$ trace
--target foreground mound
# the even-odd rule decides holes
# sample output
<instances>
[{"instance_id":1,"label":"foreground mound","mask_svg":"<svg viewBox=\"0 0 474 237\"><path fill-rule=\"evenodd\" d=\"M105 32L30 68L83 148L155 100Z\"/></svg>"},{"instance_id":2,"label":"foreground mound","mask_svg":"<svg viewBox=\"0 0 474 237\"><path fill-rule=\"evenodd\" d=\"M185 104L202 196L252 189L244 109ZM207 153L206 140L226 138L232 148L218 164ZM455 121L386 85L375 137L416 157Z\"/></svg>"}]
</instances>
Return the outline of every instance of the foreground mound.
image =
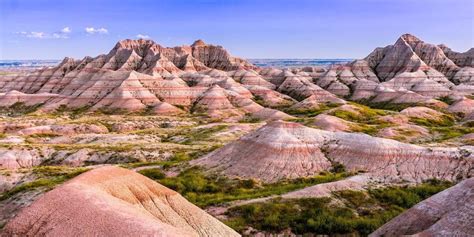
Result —
<instances>
[{"instance_id":1,"label":"foreground mound","mask_svg":"<svg viewBox=\"0 0 474 237\"><path fill-rule=\"evenodd\" d=\"M364 134L326 131L311 128L295 123L278 121L270 123L250 134L215 151L204 157L194 161L191 163L204 166L227 175L258 179L268 182L315 175L322 171L331 170L333 166L341 164L351 172L363 171L381 180L418 182L433 178L449 180L456 180L471 176L474 165L474 151L472 147L446 148L429 148L398 142L393 140L373 137Z\"/></svg>"},{"instance_id":2,"label":"foreground mound","mask_svg":"<svg viewBox=\"0 0 474 237\"><path fill-rule=\"evenodd\" d=\"M111 167L103 167L88 172L47 193L30 206L26 208L6 225L3 234L7 236L44 236L146 236L238 236L237 233L183 198L177 193L141 175L123 168Z\"/></svg>"},{"instance_id":3,"label":"foreground mound","mask_svg":"<svg viewBox=\"0 0 474 237\"><path fill-rule=\"evenodd\" d=\"M417 234L423 236L474 236L474 177L462 182L457 185L442 192L423 201L407 211L388 222L372 234L372 236L389 236L412 235Z\"/></svg>"}]
</instances>

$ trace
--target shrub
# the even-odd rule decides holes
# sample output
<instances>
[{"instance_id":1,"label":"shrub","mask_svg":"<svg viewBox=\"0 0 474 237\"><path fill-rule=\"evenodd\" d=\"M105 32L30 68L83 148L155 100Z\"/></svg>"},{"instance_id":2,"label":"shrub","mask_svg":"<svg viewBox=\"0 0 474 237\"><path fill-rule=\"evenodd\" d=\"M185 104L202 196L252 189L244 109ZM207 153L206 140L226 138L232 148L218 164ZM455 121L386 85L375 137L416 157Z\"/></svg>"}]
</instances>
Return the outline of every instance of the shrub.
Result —
<instances>
[{"instance_id":1,"label":"shrub","mask_svg":"<svg viewBox=\"0 0 474 237\"><path fill-rule=\"evenodd\" d=\"M238 121L240 123L258 123L262 121L260 118L256 117L251 114L246 114L243 118Z\"/></svg>"},{"instance_id":2,"label":"shrub","mask_svg":"<svg viewBox=\"0 0 474 237\"><path fill-rule=\"evenodd\" d=\"M166 177L166 175L160 170L162 169L156 168L153 168L149 169L144 169L137 172L149 178L156 180L162 179Z\"/></svg>"},{"instance_id":3,"label":"shrub","mask_svg":"<svg viewBox=\"0 0 474 237\"><path fill-rule=\"evenodd\" d=\"M424 199L450 186L452 183L436 180L430 180L420 185L408 187L391 187L372 190L368 192L348 190L332 193L347 205L334 205L330 198L319 198L285 199L277 198L270 201L231 207L226 213L229 217L225 222L234 229L241 232L247 227L251 227L261 231L277 233L289 228L296 235L315 234L332 235L336 234L366 236L391 219L401 213L404 209L412 206L420 200Z\"/></svg>"},{"instance_id":4,"label":"shrub","mask_svg":"<svg viewBox=\"0 0 474 237\"><path fill-rule=\"evenodd\" d=\"M198 168L194 167L185 170L175 177L168 177L157 180L162 184L180 193L190 201L199 206L204 207L219 204L236 200L250 199L282 194L291 191L320 183L330 182L342 179L349 175L346 173L340 173L336 174L328 173L324 175L318 175L313 177L303 178L292 180L284 180L276 183L260 185L257 181L249 179L240 180L238 179L231 179L226 177L214 175L207 175Z\"/></svg>"},{"instance_id":5,"label":"shrub","mask_svg":"<svg viewBox=\"0 0 474 237\"><path fill-rule=\"evenodd\" d=\"M345 166L342 164L338 162L334 162L332 165L331 172L338 173L342 173L346 172Z\"/></svg>"},{"instance_id":6,"label":"shrub","mask_svg":"<svg viewBox=\"0 0 474 237\"><path fill-rule=\"evenodd\" d=\"M414 123L418 125L430 127L440 127L438 126L444 127L453 126L455 122L455 120L453 116L449 115L443 115L442 117L437 119L435 118L410 118L410 122Z\"/></svg>"}]
</instances>

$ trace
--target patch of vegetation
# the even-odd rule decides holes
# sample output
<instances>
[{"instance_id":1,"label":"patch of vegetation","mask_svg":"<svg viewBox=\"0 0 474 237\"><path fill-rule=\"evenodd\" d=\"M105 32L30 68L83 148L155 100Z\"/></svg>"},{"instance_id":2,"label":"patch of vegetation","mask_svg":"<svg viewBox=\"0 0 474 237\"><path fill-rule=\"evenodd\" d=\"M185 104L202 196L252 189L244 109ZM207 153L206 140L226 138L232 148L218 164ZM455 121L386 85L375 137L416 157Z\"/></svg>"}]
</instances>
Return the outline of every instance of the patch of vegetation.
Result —
<instances>
[{"instance_id":1,"label":"patch of vegetation","mask_svg":"<svg viewBox=\"0 0 474 237\"><path fill-rule=\"evenodd\" d=\"M166 176L162 171L161 169L157 168L149 168L151 169L146 169L138 171L138 173L139 173L152 179L157 180L165 178Z\"/></svg>"},{"instance_id":2,"label":"patch of vegetation","mask_svg":"<svg viewBox=\"0 0 474 237\"><path fill-rule=\"evenodd\" d=\"M369 107L362 105L361 105L353 103L350 103L358 108L356 110L358 113L350 111L342 110L337 110L333 111L331 115L338 117L345 120L355 122L369 124L383 124L387 123L379 120L378 119L379 116L383 116L389 114L386 111L378 109L373 109Z\"/></svg>"},{"instance_id":3,"label":"patch of vegetation","mask_svg":"<svg viewBox=\"0 0 474 237\"><path fill-rule=\"evenodd\" d=\"M322 104L320 105L316 108L306 108L308 109L303 108L295 109L290 107L290 108L283 109L283 112L294 116L305 117L313 117L318 115L332 108L339 106L338 104L326 103L328 104Z\"/></svg>"},{"instance_id":4,"label":"patch of vegetation","mask_svg":"<svg viewBox=\"0 0 474 237\"><path fill-rule=\"evenodd\" d=\"M447 96L443 96L445 97L441 97L437 99L449 105L453 104L453 103L456 101L451 98L451 97Z\"/></svg>"},{"instance_id":5,"label":"patch of vegetation","mask_svg":"<svg viewBox=\"0 0 474 237\"><path fill-rule=\"evenodd\" d=\"M33 105L27 105L23 102L17 102L8 107L0 107L0 114L5 114L9 116L14 117L30 114L36 112L40 106L44 105L42 103Z\"/></svg>"},{"instance_id":6,"label":"patch of vegetation","mask_svg":"<svg viewBox=\"0 0 474 237\"><path fill-rule=\"evenodd\" d=\"M347 190L333 193L335 197L342 201L345 205L334 204L330 198L277 199L266 202L254 203L230 208L226 214L230 217L225 222L240 233L248 227L263 231L274 233L279 233L287 229L298 235L310 234L324 234L328 235L341 234L349 234L366 236L391 219L420 201L452 185L451 183L433 180L416 186L394 187L371 190L367 192Z\"/></svg>"},{"instance_id":7,"label":"patch of vegetation","mask_svg":"<svg viewBox=\"0 0 474 237\"><path fill-rule=\"evenodd\" d=\"M87 112L87 111L92 107L88 105L84 106L71 108L67 107L67 105L63 104L59 106L54 113L56 115L61 115L65 114L69 115L70 118L74 119L78 118Z\"/></svg>"},{"instance_id":8,"label":"patch of vegetation","mask_svg":"<svg viewBox=\"0 0 474 237\"><path fill-rule=\"evenodd\" d=\"M120 166L122 167L131 169L146 166L150 166L157 165L162 167L163 169L167 169L176 166L204 155L220 147L219 145L215 145L215 146L206 147L206 148L199 150L191 152L176 152L170 159L161 161L143 162L138 162L123 164Z\"/></svg>"},{"instance_id":9,"label":"patch of vegetation","mask_svg":"<svg viewBox=\"0 0 474 237\"><path fill-rule=\"evenodd\" d=\"M391 205L397 206L403 208L409 208L423 200L443 190L452 186L451 182L436 180L429 180L421 184L415 186L393 187L388 188L371 190L369 191L370 195L382 204Z\"/></svg>"},{"instance_id":10,"label":"patch of vegetation","mask_svg":"<svg viewBox=\"0 0 474 237\"><path fill-rule=\"evenodd\" d=\"M346 169L344 165L338 162L334 162L332 165L331 172L336 173L342 173L346 172Z\"/></svg>"},{"instance_id":11,"label":"patch of vegetation","mask_svg":"<svg viewBox=\"0 0 474 237\"><path fill-rule=\"evenodd\" d=\"M188 129L177 131L176 133L166 134L166 136L162 138L162 142L171 142L173 138L173 137L180 136L184 138L179 143L187 145L190 145L199 142L205 141L210 139L214 133L220 132L228 127L228 125L220 124L221 125L217 125L208 127L204 127L196 129Z\"/></svg>"},{"instance_id":12,"label":"patch of vegetation","mask_svg":"<svg viewBox=\"0 0 474 237\"><path fill-rule=\"evenodd\" d=\"M347 177L349 173L330 173L324 172L319 175L312 177L281 181L277 183L267 184L262 184L257 181L250 179L231 179L226 177L214 175L206 175L200 168L193 167L181 172L177 177L171 177L155 179L160 183L180 193L189 201L201 207L219 204L237 200L241 200L250 199L282 194L316 184L336 181ZM149 177L153 179L153 176L147 176Z\"/></svg>"},{"instance_id":13,"label":"patch of vegetation","mask_svg":"<svg viewBox=\"0 0 474 237\"><path fill-rule=\"evenodd\" d=\"M262 121L261 119L250 114L246 114L243 118L238 121L240 123L258 123Z\"/></svg>"},{"instance_id":14,"label":"patch of vegetation","mask_svg":"<svg viewBox=\"0 0 474 237\"><path fill-rule=\"evenodd\" d=\"M429 127L446 127L453 126L455 123L455 119L453 116L449 115L444 115L440 118L410 118L410 122L414 123L418 125Z\"/></svg>"},{"instance_id":15,"label":"patch of vegetation","mask_svg":"<svg viewBox=\"0 0 474 237\"><path fill-rule=\"evenodd\" d=\"M298 235L309 234L323 234L327 235L342 234L352 234L367 235L372 232L379 226L400 213L400 211L395 211L391 210L368 216L358 216L350 209L345 207L331 206L330 202L331 198L305 198L301 199L292 199L286 200L276 199L269 202L251 204L230 208L227 213L231 217L225 223L236 230L242 232L248 225L255 229L274 233L278 233L290 228L293 233Z\"/></svg>"},{"instance_id":16,"label":"patch of vegetation","mask_svg":"<svg viewBox=\"0 0 474 237\"><path fill-rule=\"evenodd\" d=\"M28 136L28 138L52 138L60 136L60 135L52 133L39 133L37 134L33 134Z\"/></svg>"},{"instance_id":17,"label":"patch of vegetation","mask_svg":"<svg viewBox=\"0 0 474 237\"><path fill-rule=\"evenodd\" d=\"M356 101L361 104L369 107L374 109L387 110L395 111L399 112L407 108L412 107L418 106L418 104L414 103L402 103L404 104L389 102L371 102L372 97L371 99L366 100L362 100Z\"/></svg>"},{"instance_id":18,"label":"patch of vegetation","mask_svg":"<svg viewBox=\"0 0 474 237\"><path fill-rule=\"evenodd\" d=\"M96 112L97 114L112 115L125 115L130 113L131 112L127 110L122 108L104 107L103 108L99 108Z\"/></svg>"},{"instance_id":19,"label":"patch of vegetation","mask_svg":"<svg viewBox=\"0 0 474 237\"><path fill-rule=\"evenodd\" d=\"M268 107L268 106L265 102L265 100L260 96L256 95L253 97L253 101L264 107Z\"/></svg>"},{"instance_id":20,"label":"patch of vegetation","mask_svg":"<svg viewBox=\"0 0 474 237\"><path fill-rule=\"evenodd\" d=\"M429 128L430 132L438 135L438 137L434 140L437 141L442 141L458 137L460 137L466 134L473 133L474 133L474 128L470 127L471 128L466 127L455 126L451 127L431 127Z\"/></svg>"},{"instance_id":21,"label":"patch of vegetation","mask_svg":"<svg viewBox=\"0 0 474 237\"><path fill-rule=\"evenodd\" d=\"M353 126L351 126L351 131L354 132L364 133L370 135L375 135L380 129L389 126L387 125L383 125L379 126L377 125L373 125L365 124L361 123Z\"/></svg>"},{"instance_id":22,"label":"patch of vegetation","mask_svg":"<svg viewBox=\"0 0 474 237\"><path fill-rule=\"evenodd\" d=\"M33 173L39 178L34 181L23 183L5 192L0 195L0 201L5 200L19 193L29 191L36 190L41 188L47 191L68 180L80 174L89 170L90 169L84 168L71 168L59 166L41 166L33 168Z\"/></svg>"}]
</instances>

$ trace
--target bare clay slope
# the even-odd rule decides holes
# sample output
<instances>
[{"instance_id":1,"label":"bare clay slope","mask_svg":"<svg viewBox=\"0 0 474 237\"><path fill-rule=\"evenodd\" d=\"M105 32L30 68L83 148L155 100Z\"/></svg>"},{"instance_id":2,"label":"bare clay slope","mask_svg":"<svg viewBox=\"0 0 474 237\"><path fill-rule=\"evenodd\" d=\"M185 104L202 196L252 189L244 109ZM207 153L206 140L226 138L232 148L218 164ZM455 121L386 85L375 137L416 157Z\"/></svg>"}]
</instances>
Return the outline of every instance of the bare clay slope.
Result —
<instances>
[{"instance_id":1,"label":"bare clay slope","mask_svg":"<svg viewBox=\"0 0 474 237\"><path fill-rule=\"evenodd\" d=\"M292 178L311 176L323 171L330 170L334 163L342 163L349 171L364 171L375 178L387 181L403 181L420 182L424 180L433 178L453 180L472 176L472 167L474 167L474 149L470 147L448 148L429 148L403 143L393 140L373 137L368 135L357 133L333 132L310 128L296 123L277 121L268 124L252 133L215 151L191 163L204 166L231 176L260 179L269 182Z\"/></svg>"},{"instance_id":2,"label":"bare clay slope","mask_svg":"<svg viewBox=\"0 0 474 237\"><path fill-rule=\"evenodd\" d=\"M474 177L456 185L423 201L390 221L371 234L371 236L394 236L409 235L432 236L474 236Z\"/></svg>"},{"instance_id":3,"label":"bare clay slope","mask_svg":"<svg viewBox=\"0 0 474 237\"><path fill-rule=\"evenodd\" d=\"M95 169L79 176L59 187L47 193L31 205L23 210L5 226L2 236L138 236L239 236L237 233L197 207L189 202L177 193L143 176L132 171L116 167L104 167Z\"/></svg>"}]
</instances>

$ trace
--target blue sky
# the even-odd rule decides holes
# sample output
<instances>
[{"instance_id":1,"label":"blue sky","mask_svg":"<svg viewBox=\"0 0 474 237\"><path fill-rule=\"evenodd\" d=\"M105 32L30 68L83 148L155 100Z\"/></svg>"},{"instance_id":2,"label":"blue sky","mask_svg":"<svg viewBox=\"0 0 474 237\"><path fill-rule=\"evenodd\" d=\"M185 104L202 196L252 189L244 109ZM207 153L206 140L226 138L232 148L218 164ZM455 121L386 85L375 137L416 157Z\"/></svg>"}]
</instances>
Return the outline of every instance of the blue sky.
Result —
<instances>
[{"instance_id":1,"label":"blue sky","mask_svg":"<svg viewBox=\"0 0 474 237\"><path fill-rule=\"evenodd\" d=\"M62 1L52 0L0 0L0 59L60 59L66 56L81 58L87 55L93 56L108 52L118 40L126 38L149 37L164 46L172 46L190 44L196 39L200 38L209 43L222 45L235 55L248 58L360 58L366 56L376 47L391 44L402 34L409 32L428 42L446 44L455 50L464 51L474 46L474 0L240 0L137 0L133 1L91 0Z\"/></svg>"}]
</instances>

